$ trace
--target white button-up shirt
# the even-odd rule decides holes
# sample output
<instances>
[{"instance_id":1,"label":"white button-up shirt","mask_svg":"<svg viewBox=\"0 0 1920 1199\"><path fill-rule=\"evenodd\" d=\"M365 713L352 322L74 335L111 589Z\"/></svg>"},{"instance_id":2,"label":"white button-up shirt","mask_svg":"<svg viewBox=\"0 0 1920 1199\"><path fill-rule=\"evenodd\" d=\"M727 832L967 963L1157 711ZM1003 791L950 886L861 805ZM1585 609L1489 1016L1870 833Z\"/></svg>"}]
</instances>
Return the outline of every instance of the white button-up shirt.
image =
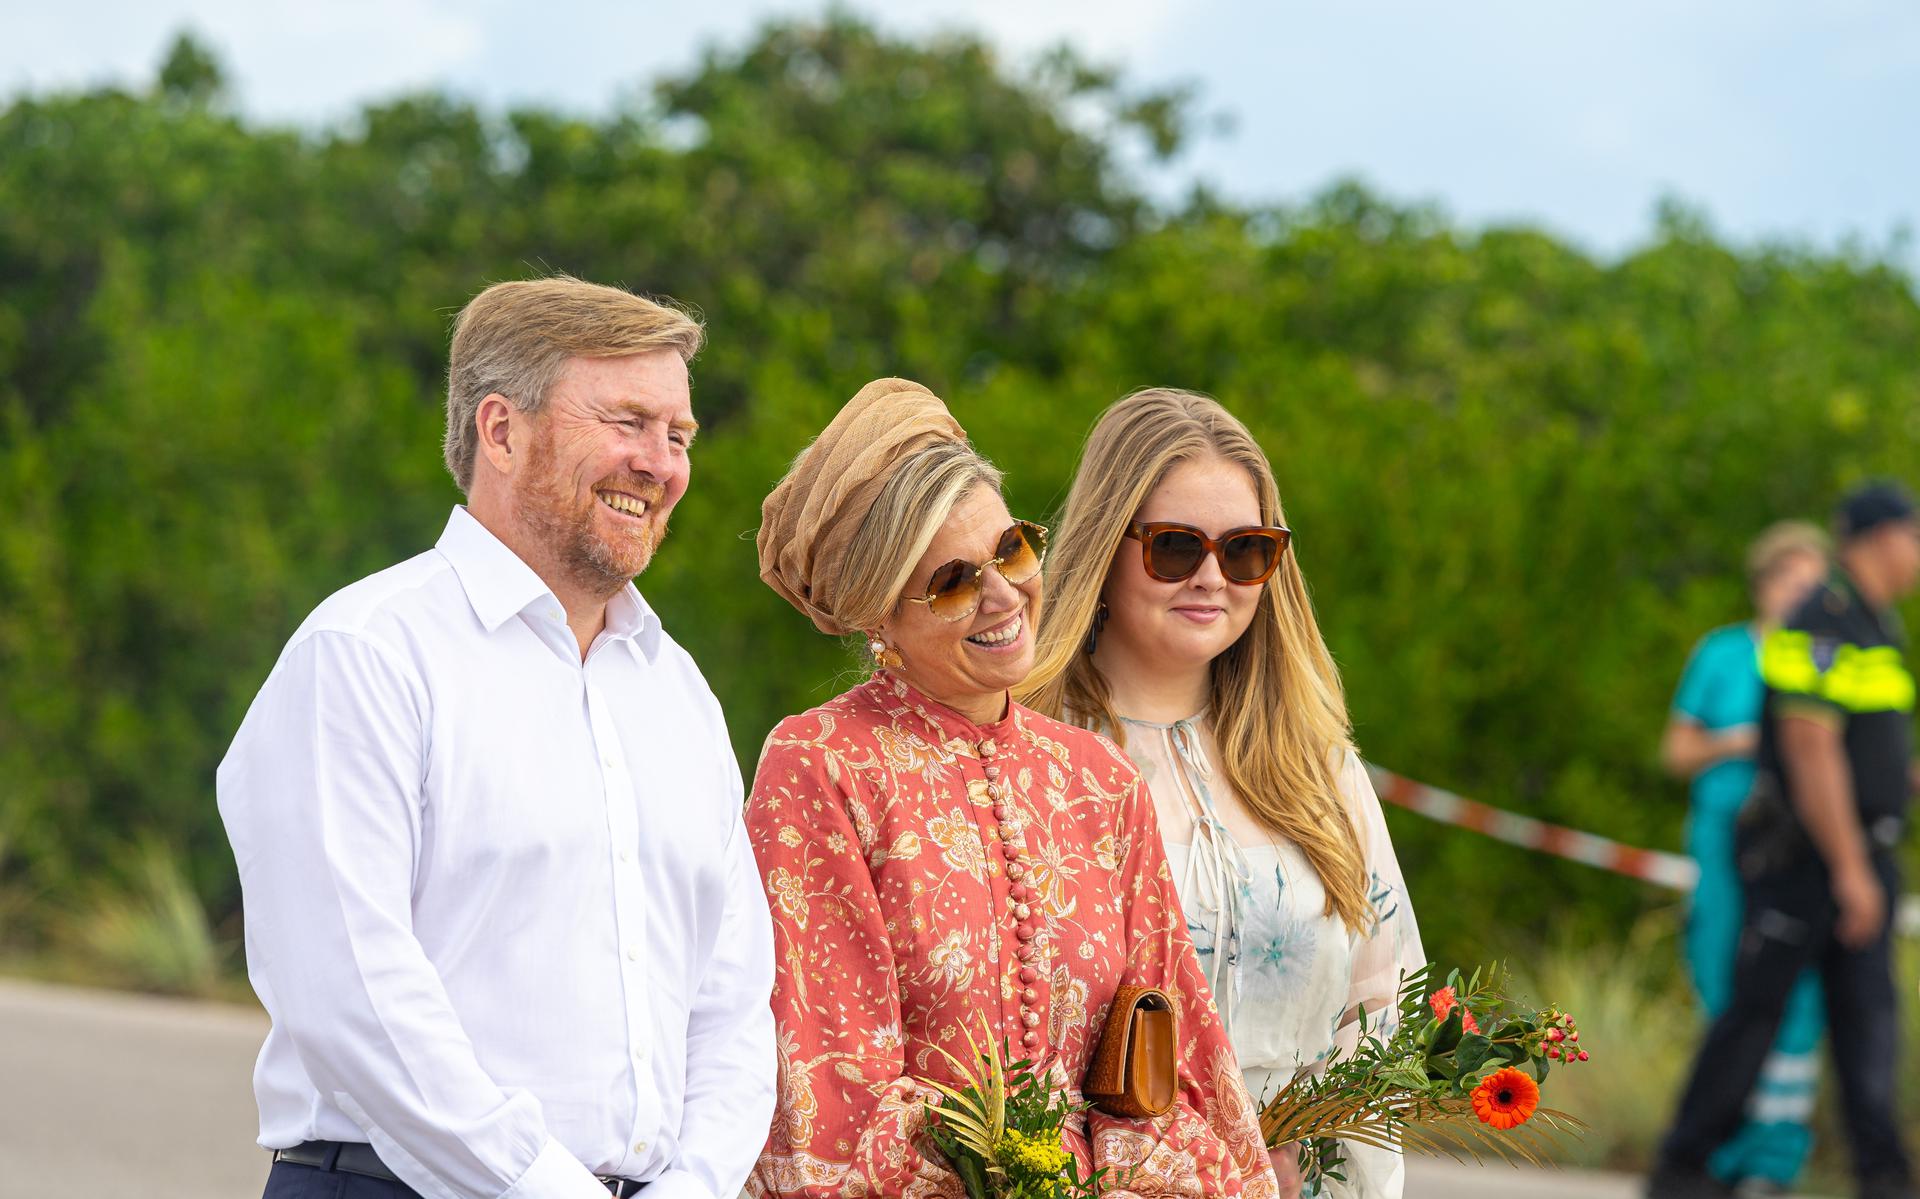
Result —
<instances>
[{"instance_id":1,"label":"white button-up shirt","mask_svg":"<svg viewBox=\"0 0 1920 1199\"><path fill-rule=\"evenodd\" d=\"M772 1117L776 1065L769 1000L773 967L769 912L741 820L742 786L717 703L697 670L631 585L609 603L606 627L583 660L558 600L529 567L460 507L434 550L353 584L325 601L297 631L259 693L218 772L218 798L243 883L249 977L273 1021L254 1074L265 1148L312 1140L366 1141L406 1184L434 1199L606 1199L594 1173L649 1180L648 1199L733 1197L748 1176Z\"/></svg>"}]
</instances>

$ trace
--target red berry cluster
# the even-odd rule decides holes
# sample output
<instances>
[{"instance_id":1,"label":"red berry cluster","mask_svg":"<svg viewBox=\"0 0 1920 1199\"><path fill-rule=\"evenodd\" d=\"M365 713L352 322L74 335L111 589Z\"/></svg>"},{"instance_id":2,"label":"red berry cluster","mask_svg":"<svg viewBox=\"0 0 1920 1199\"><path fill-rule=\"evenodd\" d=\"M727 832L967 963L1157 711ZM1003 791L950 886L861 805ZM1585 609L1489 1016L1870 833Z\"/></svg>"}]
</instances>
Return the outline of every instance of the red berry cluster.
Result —
<instances>
[{"instance_id":1,"label":"red berry cluster","mask_svg":"<svg viewBox=\"0 0 1920 1199\"><path fill-rule=\"evenodd\" d=\"M1544 1056L1549 1059L1570 1063L1589 1061L1589 1052L1578 1047L1579 1035L1575 1022L1571 1015L1553 1010L1546 1015L1544 1039L1545 1043Z\"/></svg>"}]
</instances>

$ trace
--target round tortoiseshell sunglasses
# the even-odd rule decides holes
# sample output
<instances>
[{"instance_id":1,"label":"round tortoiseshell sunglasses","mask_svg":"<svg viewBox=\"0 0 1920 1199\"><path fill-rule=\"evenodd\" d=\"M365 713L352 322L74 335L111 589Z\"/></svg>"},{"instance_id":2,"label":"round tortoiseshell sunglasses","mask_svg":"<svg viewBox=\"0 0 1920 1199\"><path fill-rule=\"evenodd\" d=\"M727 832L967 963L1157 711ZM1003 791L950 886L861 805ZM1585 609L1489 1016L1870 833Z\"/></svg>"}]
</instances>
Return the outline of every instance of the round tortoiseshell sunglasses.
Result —
<instances>
[{"instance_id":1,"label":"round tortoiseshell sunglasses","mask_svg":"<svg viewBox=\"0 0 1920 1199\"><path fill-rule=\"evenodd\" d=\"M970 618L979 608L986 569L994 567L1009 584L1023 584L1039 573L1045 557L1047 528L1031 521L1017 520L999 537L993 558L978 564L957 559L947 562L931 574L925 596L904 596L904 602L925 603L933 614L950 623Z\"/></svg>"}]
</instances>

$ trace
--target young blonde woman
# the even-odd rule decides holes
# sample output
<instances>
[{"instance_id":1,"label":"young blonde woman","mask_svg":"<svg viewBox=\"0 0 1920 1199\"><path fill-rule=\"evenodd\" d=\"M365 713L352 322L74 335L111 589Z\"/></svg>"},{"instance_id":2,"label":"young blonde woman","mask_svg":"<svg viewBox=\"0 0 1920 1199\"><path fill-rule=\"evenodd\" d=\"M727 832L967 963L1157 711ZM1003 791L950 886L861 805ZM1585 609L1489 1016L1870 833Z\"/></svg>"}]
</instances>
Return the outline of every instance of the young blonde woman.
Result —
<instances>
[{"instance_id":1,"label":"young blonde woman","mask_svg":"<svg viewBox=\"0 0 1920 1199\"><path fill-rule=\"evenodd\" d=\"M1378 802L1351 742L1341 683L1308 601L1268 460L1244 426L1216 402L1191 392L1153 388L1123 398L1104 412L1089 437L1046 568L1049 603L1042 613L1035 671L1022 693L1035 708L1108 734L1125 749L1149 785L1188 925L1250 1089L1256 1101L1357 1039L1359 1011L1391 1019L1400 976L1424 964L1416 923ZM1398 1199L1403 1187L1399 1155L1348 1145L1347 1179L1322 1193L1357 1199ZM1300 1193L1293 1152L1285 1146L1272 1154L1284 1193Z\"/></svg>"}]
</instances>

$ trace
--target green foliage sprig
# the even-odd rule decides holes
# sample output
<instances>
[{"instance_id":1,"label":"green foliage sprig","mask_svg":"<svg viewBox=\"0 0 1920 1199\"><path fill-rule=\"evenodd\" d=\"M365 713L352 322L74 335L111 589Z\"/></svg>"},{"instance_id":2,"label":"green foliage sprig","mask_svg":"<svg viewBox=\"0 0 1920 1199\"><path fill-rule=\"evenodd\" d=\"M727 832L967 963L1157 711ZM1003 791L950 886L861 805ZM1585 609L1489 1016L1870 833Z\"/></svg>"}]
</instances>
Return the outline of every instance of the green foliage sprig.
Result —
<instances>
[{"instance_id":1,"label":"green foliage sprig","mask_svg":"<svg viewBox=\"0 0 1920 1199\"><path fill-rule=\"evenodd\" d=\"M1317 1072L1302 1071L1263 1104L1260 1125L1269 1148L1296 1144L1304 1182L1345 1178L1343 1141L1391 1149L1442 1153L1458 1158L1483 1154L1541 1165L1557 1136L1579 1134L1582 1124L1568 1114L1538 1107L1538 1085L1544 1083L1553 1064L1588 1060L1572 1016L1555 1008L1530 1009L1511 998L1505 972L1497 963L1475 970L1469 978L1450 970L1444 986L1428 991L1438 969L1431 965L1404 977L1397 1003L1397 1023L1385 1039L1372 1030L1362 1010L1358 1045L1350 1054L1337 1051Z\"/></svg>"},{"instance_id":2,"label":"green foliage sprig","mask_svg":"<svg viewBox=\"0 0 1920 1199\"><path fill-rule=\"evenodd\" d=\"M941 1049L957 1075L959 1086L929 1081L943 1098L929 1105L929 1138L953 1164L971 1199L1091 1199L1099 1194L1105 1170L1081 1177L1077 1161L1062 1141L1065 1121L1076 1109L1028 1059L1008 1062L990 1035L978 1043L968 1034L971 1061L963 1062Z\"/></svg>"}]
</instances>

